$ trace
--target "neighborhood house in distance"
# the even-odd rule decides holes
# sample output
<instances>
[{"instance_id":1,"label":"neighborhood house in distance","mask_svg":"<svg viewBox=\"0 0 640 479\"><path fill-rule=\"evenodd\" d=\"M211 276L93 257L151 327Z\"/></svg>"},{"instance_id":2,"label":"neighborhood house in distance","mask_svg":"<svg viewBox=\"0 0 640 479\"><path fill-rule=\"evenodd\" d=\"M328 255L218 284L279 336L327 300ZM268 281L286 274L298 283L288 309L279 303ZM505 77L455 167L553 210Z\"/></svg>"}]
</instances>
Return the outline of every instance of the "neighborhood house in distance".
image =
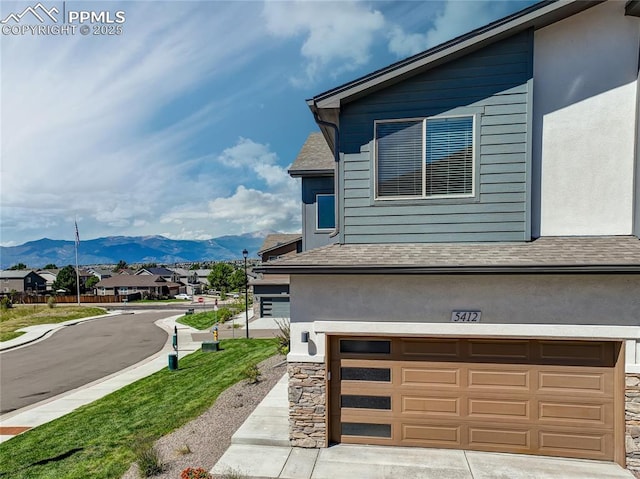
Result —
<instances>
[{"instance_id":1,"label":"neighborhood house in distance","mask_svg":"<svg viewBox=\"0 0 640 479\"><path fill-rule=\"evenodd\" d=\"M446 448L580 458L614 462L640 472L640 179L639 63L640 1L542 2L443 44L307 100L321 132L310 135L289 173L302 179L303 235L279 238L261 248L260 278L253 283L265 311L280 310L291 317L291 351L288 356L291 444L318 449L337 443Z\"/></svg>"},{"instance_id":2,"label":"neighborhood house in distance","mask_svg":"<svg viewBox=\"0 0 640 479\"><path fill-rule=\"evenodd\" d=\"M226 236L210 240L198 241L171 240L160 236L132 237L108 237L80 242L80 260L95 259L105 260L102 265L85 265L79 267L79 274L82 302L103 302L142 299L155 299L171 297L181 293L189 295L205 293L209 288L208 276L212 269L189 269L192 263L233 262L238 267L242 265L242 252L245 247L249 251L249 267L255 263L258 248L272 232L268 231L259 231L237 236ZM46 295L57 295L59 301L76 301L76 291L53 288L60 269L56 268L16 269L0 270L0 295L9 295L14 302L46 302ZM24 266L39 265L66 265L75 261L74 242L44 239L13 247L2 247L2 266L22 264ZM132 265L154 262L161 263L168 259L172 266L127 268L113 272L114 266L121 260Z\"/></svg>"}]
</instances>

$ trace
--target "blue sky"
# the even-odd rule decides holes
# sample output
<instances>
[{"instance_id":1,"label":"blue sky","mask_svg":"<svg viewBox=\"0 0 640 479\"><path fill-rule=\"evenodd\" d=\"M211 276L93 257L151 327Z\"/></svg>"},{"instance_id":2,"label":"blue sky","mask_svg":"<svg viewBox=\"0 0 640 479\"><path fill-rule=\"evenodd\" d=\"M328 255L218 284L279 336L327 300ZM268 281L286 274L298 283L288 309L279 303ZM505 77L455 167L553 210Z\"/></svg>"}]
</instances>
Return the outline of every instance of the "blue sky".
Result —
<instances>
[{"instance_id":1,"label":"blue sky","mask_svg":"<svg viewBox=\"0 0 640 479\"><path fill-rule=\"evenodd\" d=\"M44 237L73 240L76 217L81 239L118 235L162 235L175 239L202 239L267 229L286 232L300 231L300 184L285 173L309 134L317 129L304 100L530 5L533 1L316 1L294 2L223 1L53 2L42 0L43 7L67 11L125 12L121 35L0 35L0 221L0 245L9 246ZM1 2L1 20L38 2ZM21 23L38 24L37 20L24 16Z\"/></svg>"}]
</instances>

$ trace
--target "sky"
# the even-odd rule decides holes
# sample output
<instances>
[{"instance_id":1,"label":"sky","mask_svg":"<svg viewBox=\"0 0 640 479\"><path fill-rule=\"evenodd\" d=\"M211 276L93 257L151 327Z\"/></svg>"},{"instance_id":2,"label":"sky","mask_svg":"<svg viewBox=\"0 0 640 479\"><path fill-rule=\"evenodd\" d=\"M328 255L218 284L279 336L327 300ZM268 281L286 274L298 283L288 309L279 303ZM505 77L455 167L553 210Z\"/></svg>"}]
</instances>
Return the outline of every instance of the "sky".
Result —
<instances>
[{"instance_id":1,"label":"sky","mask_svg":"<svg viewBox=\"0 0 640 479\"><path fill-rule=\"evenodd\" d=\"M301 230L300 182L286 174L309 133L318 129L304 100L531 5L532 0L503 1L187 1L85 2L39 0L58 23L41 13L42 24L30 11L20 18L10 17L39 2L0 2L0 70L0 246L13 246L41 238L74 240L76 220L81 240L120 235L133 236L161 235L174 239L198 240L268 230L290 233ZM73 33L48 30L38 35L19 27L62 25L64 19ZM81 12L95 16L79 23Z\"/></svg>"}]
</instances>

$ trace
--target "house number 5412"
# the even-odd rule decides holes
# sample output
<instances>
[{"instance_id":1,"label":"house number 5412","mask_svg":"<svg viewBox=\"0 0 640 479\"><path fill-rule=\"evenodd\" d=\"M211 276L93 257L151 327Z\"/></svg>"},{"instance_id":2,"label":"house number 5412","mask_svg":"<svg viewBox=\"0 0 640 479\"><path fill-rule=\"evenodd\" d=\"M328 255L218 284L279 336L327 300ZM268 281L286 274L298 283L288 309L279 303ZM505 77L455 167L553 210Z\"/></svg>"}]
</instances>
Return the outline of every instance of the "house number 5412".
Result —
<instances>
[{"instance_id":1,"label":"house number 5412","mask_svg":"<svg viewBox=\"0 0 640 479\"><path fill-rule=\"evenodd\" d=\"M480 322L481 315L481 311L452 311L451 322Z\"/></svg>"}]
</instances>

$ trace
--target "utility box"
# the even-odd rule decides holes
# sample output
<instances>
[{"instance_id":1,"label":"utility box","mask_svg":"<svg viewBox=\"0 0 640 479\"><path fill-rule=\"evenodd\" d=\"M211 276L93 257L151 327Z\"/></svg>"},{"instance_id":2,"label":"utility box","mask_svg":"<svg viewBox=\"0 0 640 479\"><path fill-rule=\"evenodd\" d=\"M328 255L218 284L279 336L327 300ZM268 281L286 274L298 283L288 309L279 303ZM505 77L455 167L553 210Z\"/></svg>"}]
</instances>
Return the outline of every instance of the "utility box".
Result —
<instances>
[{"instance_id":1,"label":"utility box","mask_svg":"<svg viewBox=\"0 0 640 479\"><path fill-rule=\"evenodd\" d=\"M219 351L219 341L205 341L202 343L201 350L204 352L212 352Z\"/></svg>"}]
</instances>

